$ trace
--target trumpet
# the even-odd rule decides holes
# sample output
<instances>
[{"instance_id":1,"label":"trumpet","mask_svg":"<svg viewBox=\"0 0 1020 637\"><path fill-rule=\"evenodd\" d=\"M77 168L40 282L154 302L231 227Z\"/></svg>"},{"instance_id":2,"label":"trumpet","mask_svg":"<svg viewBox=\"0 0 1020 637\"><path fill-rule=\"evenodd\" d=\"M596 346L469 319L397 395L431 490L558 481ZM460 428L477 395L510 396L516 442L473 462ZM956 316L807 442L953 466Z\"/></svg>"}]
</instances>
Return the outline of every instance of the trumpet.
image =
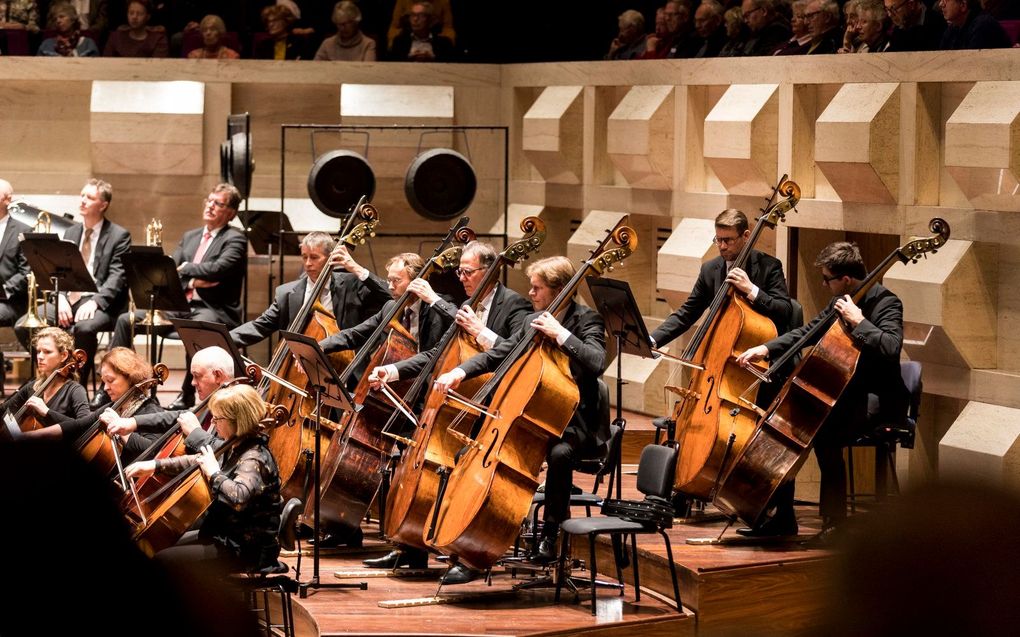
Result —
<instances>
[{"instance_id":1,"label":"trumpet","mask_svg":"<svg viewBox=\"0 0 1020 637\"><path fill-rule=\"evenodd\" d=\"M162 311L149 309L144 318L137 322L135 316L136 306L129 290L129 320L131 328L131 338L133 344L135 333L135 324L147 327L159 327L171 325L170 321ZM161 221L154 218L147 224L145 229L146 235L146 246L162 247L162 231L163 227Z\"/></svg>"}]
</instances>

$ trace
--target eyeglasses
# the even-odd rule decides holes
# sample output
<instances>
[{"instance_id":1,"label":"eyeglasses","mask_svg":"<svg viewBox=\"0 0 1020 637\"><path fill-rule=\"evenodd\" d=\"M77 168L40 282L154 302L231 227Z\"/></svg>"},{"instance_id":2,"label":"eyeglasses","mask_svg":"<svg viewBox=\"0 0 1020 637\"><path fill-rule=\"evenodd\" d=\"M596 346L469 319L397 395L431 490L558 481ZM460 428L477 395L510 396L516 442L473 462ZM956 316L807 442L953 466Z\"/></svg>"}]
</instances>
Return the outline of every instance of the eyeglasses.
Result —
<instances>
[{"instance_id":1,"label":"eyeglasses","mask_svg":"<svg viewBox=\"0 0 1020 637\"><path fill-rule=\"evenodd\" d=\"M214 424L218 422L219 421L230 421L230 419L226 417L220 416L211 416L210 421Z\"/></svg>"},{"instance_id":2,"label":"eyeglasses","mask_svg":"<svg viewBox=\"0 0 1020 637\"><path fill-rule=\"evenodd\" d=\"M721 245L730 245L739 239L739 236L731 237L720 237L716 236L713 240L716 244Z\"/></svg>"},{"instance_id":3,"label":"eyeglasses","mask_svg":"<svg viewBox=\"0 0 1020 637\"><path fill-rule=\"evenodd\" d=\"M824 12L820 10L804 14L803 17L804 20L810 20L819 15L823 13Z\"/></svg>"},{"instance_id":4,"label":"eyeglasses","mask_svg":"<svg viewBox=\"0 0 1020 637\"><path fill-rule=\"evenodd\" d=\"M822 273L822 278L823 284L827 285L829 282L843 278L840 276L827 276L823 274Z\"/></svg>"},{"instance_id":5,"label":"eyeglasses","mask_svg":"<svg viewBox=\"0 0 1020 637\"><path fill-rule=\"evenodd\" d=\"M466 278L477 272L483 268L466 268L460 267L455 270L457 276L462 278Z\"/></svg>"},{"instance_id":6,"label":"eyeglasses","mask_svg":"<svg viewBox=\"0 0 1020 637\"><path fill-rule=\"evenodd\" d=\"M207 203L212 205L218 209L224 209L229 207L229 203L221 202L211 198L207 199Z\"/></svg>"}]
</instances>

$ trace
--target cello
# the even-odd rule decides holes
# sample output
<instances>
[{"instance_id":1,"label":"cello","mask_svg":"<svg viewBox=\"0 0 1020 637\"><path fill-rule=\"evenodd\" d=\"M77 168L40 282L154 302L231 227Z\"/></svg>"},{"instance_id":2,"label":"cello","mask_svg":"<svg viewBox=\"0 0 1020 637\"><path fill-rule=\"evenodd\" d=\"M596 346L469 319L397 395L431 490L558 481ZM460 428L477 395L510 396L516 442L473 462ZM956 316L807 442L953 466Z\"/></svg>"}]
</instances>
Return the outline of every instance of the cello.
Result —
<instances>
[{"instance_id":1,"label":"cello","mask_svg":"<svg viewBox=\"0 0 1020 637\"><path fill-rule=\"evenodd\" d=\"M454 435L446 435L451 421L461 410L446 403L446 395L434 390L427 394L424 408L411 439L404 438L407 448L395 470L385 506L385 535L393 540L422 549L426 548L423 537L429 514L439 492L442 481L454 464L454 456L463 444ZM519 224L525 236L503 250L489 267L474 295L465 303L475 311L495 285L503 266L511 267L541 247L546 235L545 224L537 217L527 217ZM420 374L408 392L411 403L428 385L432 378L448 371L482 350L472 336L455 324L447 330L437 349L437 354ZM471 394L487 380L488 374L464 381L460 387L461 393ZM383 432L389 432L397 420L404 417L399 410L393 414Z\"/></svg>"},{"instance_id":2,"label":"cello","mask_svg":"<svg viewBox=\"0 0 1020 637\"><path fill-rule=\"evenodd\" d=\"M674 489L694 497L709 501L727 464L741 449L754 430L758 415L743 408L738 400L741 391L754 381L752 374L735 362L736 355L748 347L777 337L777 329L770 319L754 310L749 302L725 280L716 293L702 322L679 358L692 366L687 386L672 388L680 397L675 404L672 417L676 424L677 460ZM800 187L784 175L732 267L746 270L752 250L765 228L774 228L800 200ZM773 203L777 193L786 198Z\"/></svg>"},{"instance_id":3,"label":"cello","mask_svg":"<svg viewBox=\"0 0 1020 637\"><path fill-rule=\"evenodd\" d=\"M407 290L383 314L379 324L340 377L341 382L347 383L356 370L364 370L353 392L353 401L357 411L346 414L342 422L344 429L339 445L336 440L328 447L320 464L320 519L352 531L358 528L381 484L381 469L390 452L393 441L382 433L394 409L393 405L372 393L368 377L372 369L409 358L417 353L417 343L399 321L404 311L416 298ZM467 227L469 219L463 216L451 229L416 277L426 279L434 272L458 267L463 245L474 239L474 232ZM406 380L386 389L405 396L411 381ZM305 520L313 520L314 498L308 498L304 512ZM462 245L447 248L453 240Z\"/></svg>"},{"instance_id":4,"label":"cello","mask_svg":"<svg viewBox=\"0 0 1020 637\"><path fill-rule=\"evenodd\" d=\"M539 484L539 475L550 445L562 435L579 403L579 391L571 373L567 354L530 325L507 357L474 395L471 402L476 405L488 402L477 439L467 439L465 452L452 470L445 488L430 512L432 523L425 541L431 547L479 569L487 568L500 558L517 535ZM545 310L554 315L567 307L580 284L587 275L601 275L631 254L637 244L636 234L620 220ZM462 424L454 422L449 433Z\"/></svg>"},{"instance_id":5,"label":"cello","mask_svg":"<svg viewBox=\"0 0 1020 637\"><path fill-rule=\"evenodd\" d=\"M87 464L94 466L104 475L109 474L117 465L117 459L120 449L114 447L120 442L105 435L105 427L99 419L78 439L75 446ZM152 377L134 385L109 407L123 418L129 418L142 406L154 386L163 384L169 376L168 366L158 362L153 368Z\"/></svg>"},{"instance_id":6,"label":"cello","mask_svg":"<svg viewBox=\"0 0 1020 637\"><path fill-rule=\"evenodd\" d=\"M149 515L142 515L140 519L132 520L134 540L142 551L151 557L159 551L174 545L188 529L192 527L212 503L213 499L209 483L197 463L187 470L171 477L161 488L142 503L151 507ZM281 426L290 417L285 407L267 404L267 412L260 425L263 430ZM235 447L240 439L235 437L220 446L215 452L216 458L222 458Z\"/></svg>"},{"instance_id":7,"label":"cello","mask_svg":"<svg viewBox=\"0 0 1020 637\"><path fill-rule=\"evenodd\" d=\"M848 327L831 306L822 313L813 327L782 356L772 363L765 373L757 372L758 382L766 381L796 355L804 345L817 340L817 344L800 362L776 398L762 416L753 434L724 477L714 499L715 505L726 514L738 516L753 527L758 524L775 492L786 481L793 478L806 459L815 436L854 375L861 352ZM886 257L861 283L850 297L858 304L869 289L898 261L907 264L917 261L928 252L934 253L949 240L950 227L942 218L933 218L928 227L936 235L926 238L915 238Z\"/></svg>"},{"instance_id":8,"label":"cello","mask_svg":"<svg viewBox=\"0 0 1020 637\"><path fill-rule=\"evenodd\" d=\"M0 428L0 438L12 439L18 437L21 433L41 429L42 425L28 408L27 401L13 414L6 410L3 415L4 427ZM80 369L88 359L85 351L81 349L75 349L70 354L68 360L52 372L33 393L31 397L43 397L47 391L58 378L65 380L75 371Z\"/></svg>"},{"instance_id":9,"label":"cello","mask_svg":"<svg viewBox=\"0 0 1020 637\"><path fill-rule=\"evenodd\" d=\"M308 470L303 460L306 450L314 448L314 428L305 425L309 418L314 418L314 399L291 390L285 386L265 380L258 389L265 401L285 407L291 416L285 426L275 428L269 434L269 448L278 465L281 482L281 492L284 498L304 497ZM319 341L339 331L336 316L324 308L319 298L331 279L335 266L327 265L320 273L310 294L288 327L288 331L303 333ZM341 235L337 245L353 248L366 243L367 239L374 236L379 217L377 209L370 204L362 202L348 224L358 222ZM269 372L290 382L292 386L305 387L308 378L297 367L284 342L280 342L267 368ZM348 366L353 356L349 351L330 354L330 360L338 370ZM323 431L333 435L339 425L322 417Z\"/></svg>"}]
</instances>

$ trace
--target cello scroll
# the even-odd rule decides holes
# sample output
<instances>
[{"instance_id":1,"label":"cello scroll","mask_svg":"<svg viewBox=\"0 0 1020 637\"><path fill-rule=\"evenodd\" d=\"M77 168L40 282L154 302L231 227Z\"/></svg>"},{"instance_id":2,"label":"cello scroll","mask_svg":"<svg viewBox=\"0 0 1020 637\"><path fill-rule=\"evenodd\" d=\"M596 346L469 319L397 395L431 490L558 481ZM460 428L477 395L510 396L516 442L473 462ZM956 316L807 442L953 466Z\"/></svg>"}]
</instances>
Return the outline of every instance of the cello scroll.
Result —
<instances>
[{"instance_id":1,"label":"cello scroll","mask_svg":"<svg viewBox=\"0 0 1020 637\"><path fill-rule=\"evenodd\" d=\"M620 262L627 258L638 245L637 235L631 227L623 225L616 228L611 234L612 241L620 247L605 249L591 260L592 267L600 275L613 270L615 264Z\"/></svg>"},{"instance_id":2,"label":"cello scroll","mask_svg":"<svg viewBox=\"0 0 1020 637\"><path fill-rule=\"evenodd\" d=\"M908 243L898 250L898 256L903 263L916 262L928 253L935 254L950 238L950 226L944 219L936 217L931 219L929 223L929 230L936 234L931 237L914 237Z\"/></svg>"},{"instance_id":3,"label":"cello scroll","mask_svg":"<svg viewBox=\"0 0 1020 637\"><path fill-rule=\"evenodd\" d=\"M545 223L537 216L528 216L521 221L520 228L525 233L523 237L506 248L503 253L513 264L525 260L543 244L547 233Z\"/></svg>"}]
</instances>

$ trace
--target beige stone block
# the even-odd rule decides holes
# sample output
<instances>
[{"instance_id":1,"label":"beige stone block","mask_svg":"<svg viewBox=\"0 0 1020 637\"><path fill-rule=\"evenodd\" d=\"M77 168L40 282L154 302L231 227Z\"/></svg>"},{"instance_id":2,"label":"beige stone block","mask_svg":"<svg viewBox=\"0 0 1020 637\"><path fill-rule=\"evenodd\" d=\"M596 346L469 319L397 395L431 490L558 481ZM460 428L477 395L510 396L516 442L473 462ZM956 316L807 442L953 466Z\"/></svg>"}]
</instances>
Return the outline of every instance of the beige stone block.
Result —
<instances>
[{"instance_id":1,"label":"beige stone block","mask_svg":"<svg viewBox=\"0 0 1020 637\"><path fill-rule=\"evenodd\" d=\"M607 150L610 160L633 188L668 189L672 187L673 175L674 86L636 86L631 89L617 106L608 119Z\"/></svg>"},{"instance_id":2,"label":"beige stone block","mask_svg":"<svg viewBox=\"0 0 1020 637\"><path fill-rule=\"evenodd\" d=\"M677 226L658 252L657 285L660 295L674 308L679 307L686 299L697 280L702 264L717 256L718 252L714 246L715 228L713 220L704 219L684 218Z\"/></svg>"},{"instance_id":3,"label":"beige stone block","mask_svg":"<svg viewBox=\"0 0 1020 637\"><path fill-rule=\"evenodd\" d=\"M899 296L904 306L905 335L904 350L911 359L974 368L996 367L998 264L995 253L990 247L968 241L950 240L935 253L910 264L896 263L886 274L884 284Z\"/></svg>"},{"instance_id":4,"label":"beige stone block","mask_svg":"<svg viewBox=\"0 0 1020 637\"><path fill-rule=\"evenodd\" d=\"M882 203L895 203L899 192L899 144L900 116L899 85L895 83L877 83L873 84L847 84L841 87L817 120L815 135L815 162L842 201Z\"/></svg>"},{"instance_id":5,"label":"beige stone block","mask_svg":"<svg viewBox=\"0 0 1020 637\"><path fill-rule=\"evenodd\" d=\"M1020 410L993 404L971 401L965 407L939 443L939 478L963 480L1006 487L1020 492Z\"/></svg>"},{"instance_id":6,"label":"beige stone block","mask_svg":"<svg viewBox=\"0 0 1020 637\"><path fill-rule=\"evenodd\" d=\"M705 160L728 193L751 195L767 191L776 179L778 167L778 109L779 101L777 84L738 84L728 88L705 118L703 147Z\"/></svg>"},{"instance_id":7,"label":"beige stone block","mask_svg":"<svg viewBox=\"0 0 1020 637\"><path fill-rule=\"evenodd\" d=\"M568 184L581 184L583 174L582 165L584 141L583 136L583 86L550 86L543 91L524 115L522 123L522 148L525 154L546 181Z\"/></svg>"}]
</instances>

